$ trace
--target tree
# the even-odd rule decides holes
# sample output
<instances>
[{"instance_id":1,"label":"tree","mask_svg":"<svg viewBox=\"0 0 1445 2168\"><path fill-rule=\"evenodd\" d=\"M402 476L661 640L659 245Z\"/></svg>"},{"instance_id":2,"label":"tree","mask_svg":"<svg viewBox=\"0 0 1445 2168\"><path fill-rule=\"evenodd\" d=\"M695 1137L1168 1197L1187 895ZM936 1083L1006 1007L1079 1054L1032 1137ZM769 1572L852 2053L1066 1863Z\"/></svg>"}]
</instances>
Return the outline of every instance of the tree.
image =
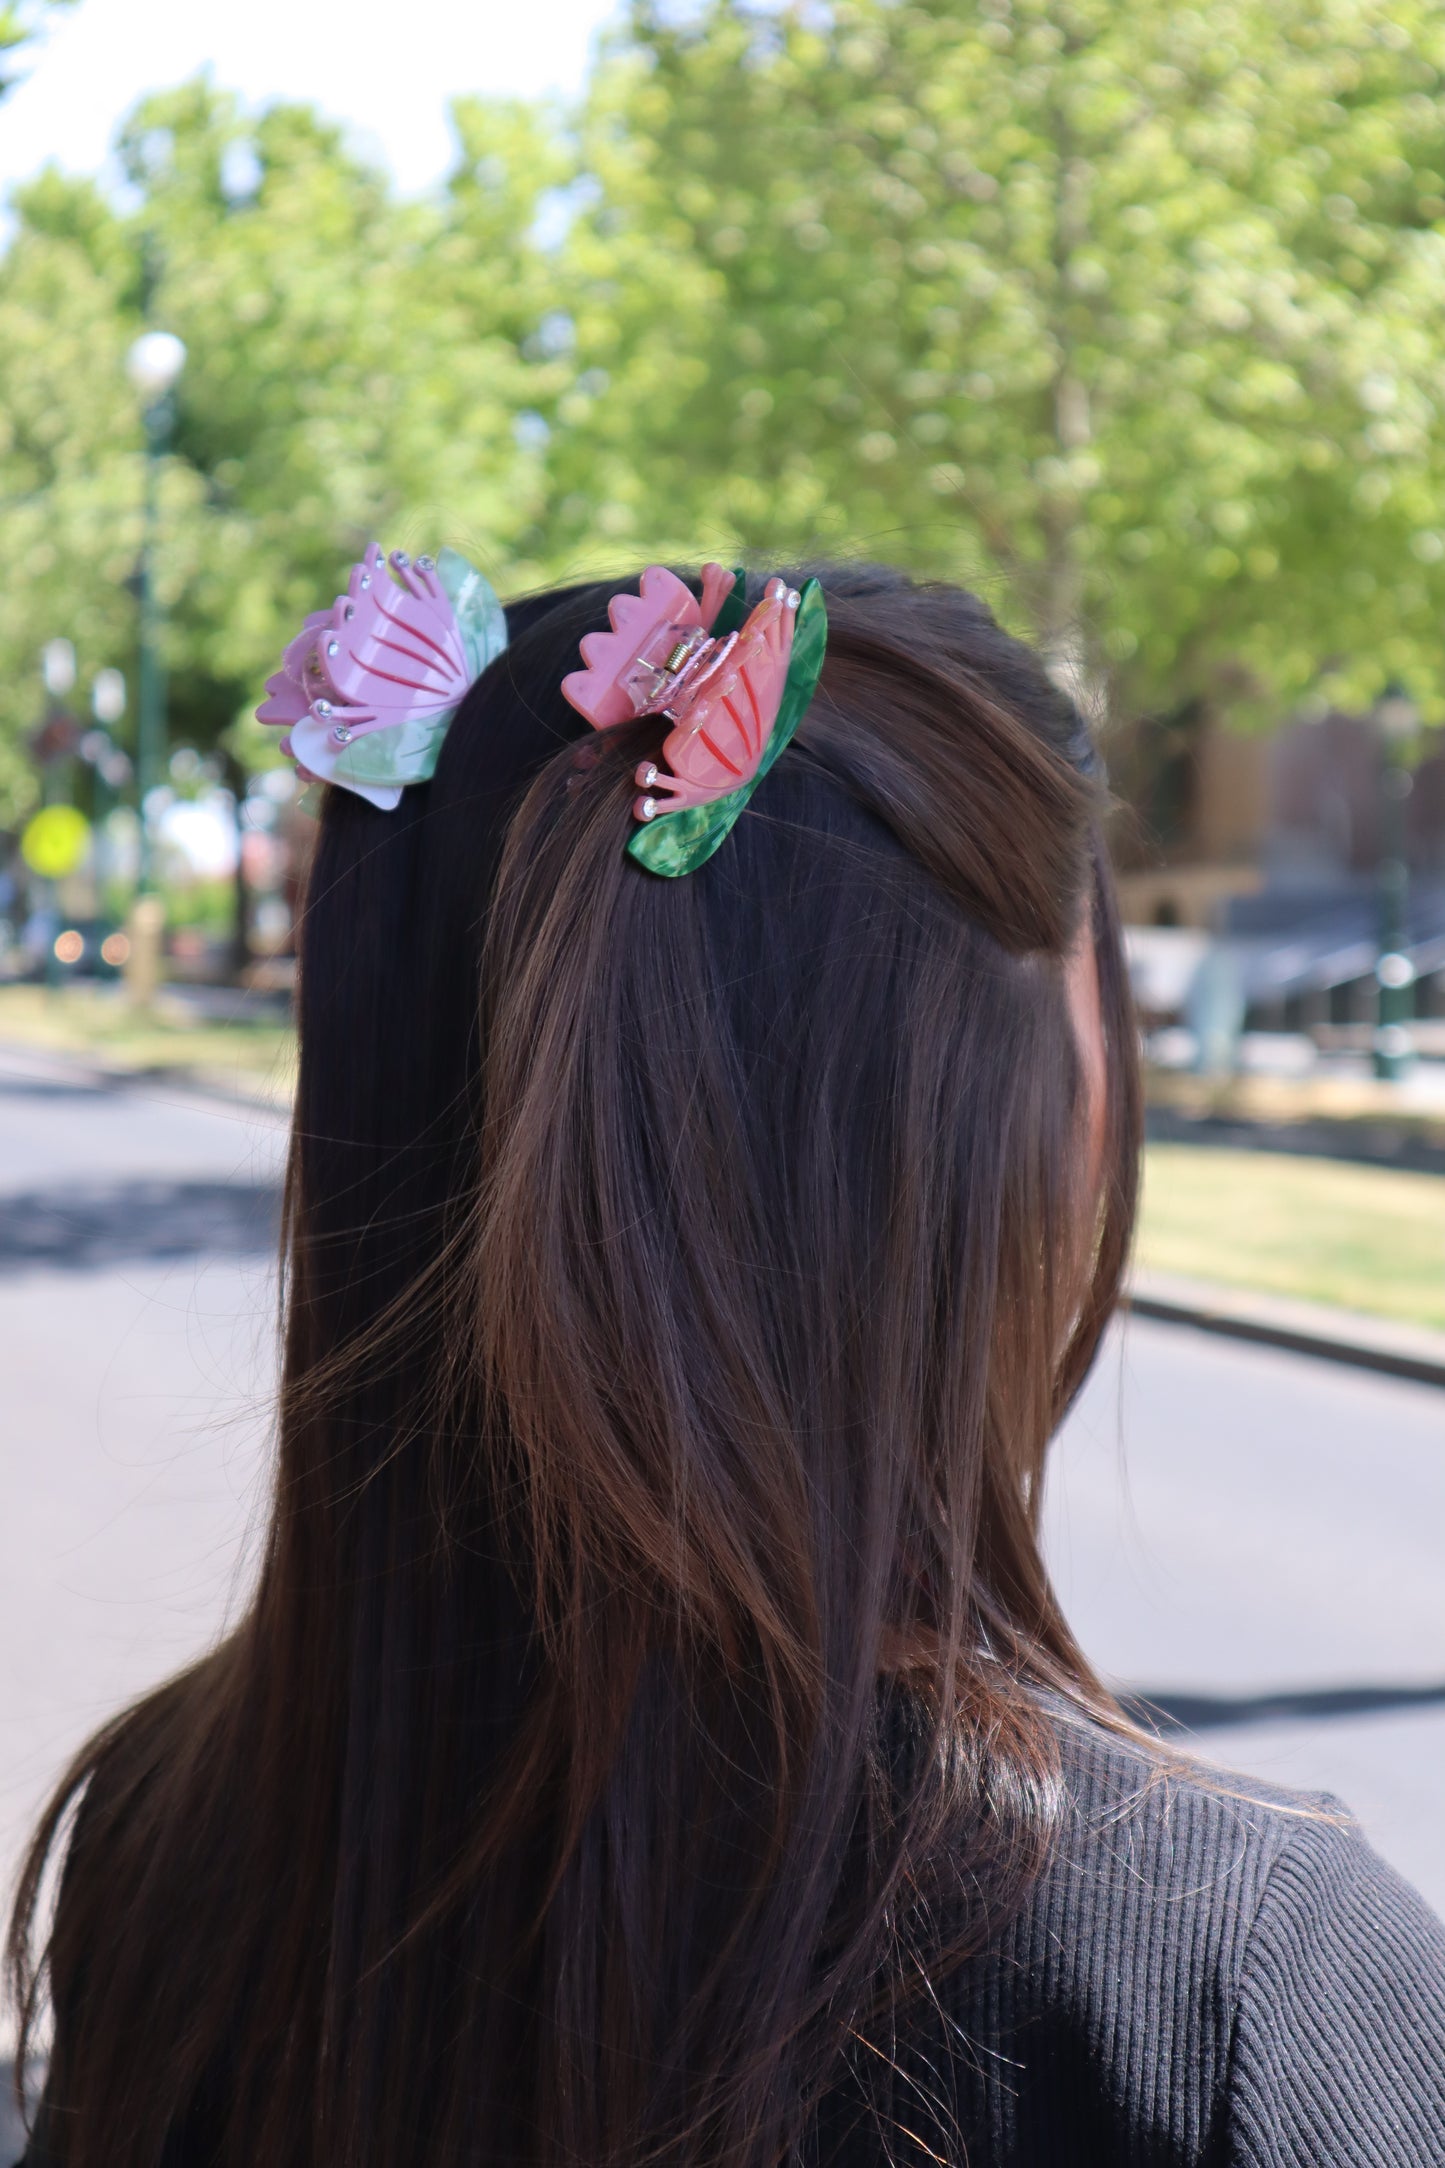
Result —
<instances>
[{"instance_id":1,"label":"tree","mask_svg":"<svg viewBox=\"0 0 1445 2168\"><path fill-rule=\"evenodd\" d=\"M558 535L580 541L594 495L602 525L646 545L695 535L781 555L843 546L979 579L1068 666L1107 660L1126 711L1206 697L1278 702L1322 683L1365 698L1389 671L1445 698L1438 628L1445 610L1445 426L1440 415L1445 318L1445 18L1424 0L1220 0L1198 13L1162 0L841 0L825 13L799 3L764 13L714 0L685 20L644 0L592 90L582 142L597 198L569 241L579 372L601 386L559 461Z\"/></svg>"},{"instance_id":2,"label":"tree","mask_svg":"<svg viewBox=\"0 0 1445 2168\"><path fill-rule=\"evenodd\" d=\"M556 365L523 345L547 309L546 266L529 239L537 201L556 169L541 132L523 111L469 106L462 115L459 171L442 202L407 205L306 108L278 106L250 121L231 100L201 82L144 104L120 144L137 207L120 214L89 187L48 175L19 197L19 233L0 265L0 371L8 391L0 433L0 529L12 573L0 604L0 815L19 813L35 788L16 743L33 719L37 647L53 631L75 638L84 670L130 659L135 639L134 602L125 585L138 555L143 475L140 419L123 360L147 313L187 343L172 455L165 464L158 580L167 611L172 738L205 748L226 731L247 758L274 757L274 739L246 722L281 646L372 536L420 549L451 540L500 579L526 563L545 488L545 406Z\"/></svg>"},{"instance_id":3,"label":"tree","mask_svg":"<svg viewBox=\"0 0 1445 2168\"><path fill-rule=\"evenodd\" d=\"M124 371L128 297L135 266L114 218L91 186L48 175L25 192L18 205L20 231L0 266L0 377L6 389L0 408L0 543L8 569L0 594L0 826L26 810L39 788L23 742L40 717L39 652L48 637L69 636L91 669L128 658L134 639L134 604L123 583L134 568L139 504L139 429Z\"/></svg>"},{"instance_id":4,"label":"tree","mask_svg":"<svg viewBox=\"0 0 1445 2168\"><path fill-rule=\"evenodd\" d=\"M145 103L124 132L126 206L51 173L22 193L0 272L0 531L9 573L0 601L0 821L23 812L36 783L17 747L35 718L37 649L55 632L76 638L84 671L129 658L142 493L142 427L122 362L147 313L187 341L160 554L175 737L259 757L270 742L244 722L283 640L370 535L413 546L453 540L510 587L658 555L867 553L974 581L1091 693L1107 671L1122 715L1264 710L1321 690L1362 701L1397 674L1429 705L1445 704L1445 14L1422 0L1213 0L1207 13L1141 0L785 0L764 10L705 0L688 16L639 0L571 117L528 105L459 101L456 170L435 198L409 203L304 106L250 114L203 81Z\"/></svg>"}]
</instances>

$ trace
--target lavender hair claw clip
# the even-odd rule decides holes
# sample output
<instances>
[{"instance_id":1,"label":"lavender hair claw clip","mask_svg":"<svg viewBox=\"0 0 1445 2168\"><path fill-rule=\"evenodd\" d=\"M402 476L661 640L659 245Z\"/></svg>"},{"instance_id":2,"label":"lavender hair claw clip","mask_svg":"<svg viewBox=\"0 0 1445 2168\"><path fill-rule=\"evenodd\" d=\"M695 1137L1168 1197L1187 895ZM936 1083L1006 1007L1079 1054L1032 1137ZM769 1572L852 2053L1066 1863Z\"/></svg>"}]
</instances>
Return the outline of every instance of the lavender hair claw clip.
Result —
<instances>
[{"instance_id":1,"label":"lavender hair claw clip","mask_svg":"<svg viewBox=\"0 0 1445 2168\"><path fill-rule=\"evenodd\" d=\"M394 810L404 788L431 777L450 721L471 684L507 645L506 614L488 582L456 552L444 548L435 559L394 550L388 559L373 543L331 609L310 615L268 683L257 720L286 729L281 747L306 779L335 783L383 810Z\"/></svg>"}]
</instances>

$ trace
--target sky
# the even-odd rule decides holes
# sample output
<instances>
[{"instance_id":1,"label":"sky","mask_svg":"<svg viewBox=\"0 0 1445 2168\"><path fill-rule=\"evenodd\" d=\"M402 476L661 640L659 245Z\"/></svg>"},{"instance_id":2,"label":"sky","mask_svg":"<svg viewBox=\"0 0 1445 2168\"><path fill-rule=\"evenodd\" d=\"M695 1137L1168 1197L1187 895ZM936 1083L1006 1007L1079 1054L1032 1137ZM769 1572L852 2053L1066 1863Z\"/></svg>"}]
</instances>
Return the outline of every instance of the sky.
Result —
<instances>
[{"instance_id":1,"label":"sky","mask_svg":"<svg viewBox=\"0 0 1445 2168\"><path fill-rule=\"evenodd\" d=\"M449 163L448 98L466 92L529 95L575 92L582 79L592 38L615 11L615 0L368 0L82 0L56 19L23 84L0 107L0 198L52 160L77 174L100 171L119 122L143 93L176 85L208 66L218 84L257 104L279 96L301 98L350 125L365 147L382 155L404 189L415 192L441 177Z\"/></svg>"}]
</instances>

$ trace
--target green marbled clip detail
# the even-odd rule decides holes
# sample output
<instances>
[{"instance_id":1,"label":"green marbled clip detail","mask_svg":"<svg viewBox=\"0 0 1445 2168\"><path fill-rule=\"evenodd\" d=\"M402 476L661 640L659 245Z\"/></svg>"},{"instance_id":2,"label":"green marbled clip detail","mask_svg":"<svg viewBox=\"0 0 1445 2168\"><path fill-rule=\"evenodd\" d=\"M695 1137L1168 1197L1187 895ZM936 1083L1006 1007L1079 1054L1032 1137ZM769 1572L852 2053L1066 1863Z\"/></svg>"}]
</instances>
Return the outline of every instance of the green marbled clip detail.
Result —
<instances>
[{"instance_id":1,"label":"green marbled clip detail","mask_svg":"<svg viewBox=\"0 0 1445 2168\"><path fill-rule=\"evenodd\" d=\"M450 600L466 654L471 677L474 681L509 644L505 609L488 581L459 553L446 546L437 553L437 577Z\"/></svg>"},{"instance_id":2,"label":"green marbled clip detail","mask_svg":"<svg viewBox=\"0 0 1445 2168\"><path fill-rule=\"evenodd\" d=\"M814 696L823 665L827 634L826 608L822 589L814 579L804 585L795 621L790 662L778 713L755 775L746 784L712 802L658 815L650 822L638 825L627 845L628 854L649 871L671 879L693 872L714 854L729 833L757 787L793 737Z\"/></svg>"},{"instance_id":3,"label":"green marbled clip detail","mask_svg":"<svg viewBox=\"0 0 1445 2168\"><path fill-rule=\"evenodd\" d=\"M740 566L733 568L734 584L720 607L711 629L712 637L720 639L741 628L749 613L746 597L746 569Z\"/></svg>"}]
</instances>

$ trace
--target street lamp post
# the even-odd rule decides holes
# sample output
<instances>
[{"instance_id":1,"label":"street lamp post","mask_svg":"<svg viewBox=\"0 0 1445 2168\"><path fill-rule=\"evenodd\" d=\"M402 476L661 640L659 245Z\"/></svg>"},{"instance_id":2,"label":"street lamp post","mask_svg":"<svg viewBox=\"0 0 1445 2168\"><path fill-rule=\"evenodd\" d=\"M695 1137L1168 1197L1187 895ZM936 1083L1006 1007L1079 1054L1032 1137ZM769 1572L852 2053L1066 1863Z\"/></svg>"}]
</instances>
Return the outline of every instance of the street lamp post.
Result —
<instances>
[{"instance_id":1,"label":"street lamp post","mask_svg":"<svg viewBox=\"0 0 1445 2168\"><path fill-rule=\"evenodd\" d=\"M77 673L76 652L69 638L57 637L47 641L42 651L42 678L46 694L45 724L48 732L58 723L63 726L66 720L64 702L75 686ZM42 797L49 803L54 781L61 773L64 755L47 747L42 754Z\"/></svg>"},{"instance_id":2,"label":"street lamp post","mask_svg":"<svg viewBox=\"0 0 1445 2168\"><path fill-rule=\"evenodd\" d=\"M162 778L165 755L166 721L166 676L161 642L162 616L155 588L154 564L159 515L158 490L160 465L170 446L175 414L173 390L187 357L183 342L172 333L151 329L136 339L127 356L127 368L132 384L143 399L146 446L145 487L142 541L138 573L139 617L136 762L140 833L139 890L148 895L154 887L154 865L146 811L146 798Z\"/></svg>"},{"instance_id":3,"label":"street lamp post","mask_svg":"<svg viewBox=\"0 0 1445 2168\"><path fill-rule=\"evenodd\" d=\"M96 726L81 739L79 752L94 774L94 814L96 879L98 900L110 871L106 818L111 806L133 774L132 762L115 742L112 733L125 714L128 691L123 673L112 666L97 671L92 688L92 711Z\"/></svg>"},{"instance_id":4,"label":"street lamp post","mask_svg":"<svg viewBox=\"0 0 1445 2168\"><path fill-rule=\"evenodd\" d=\"M73 643L66 637L55 637L48 641L42 651L42 678L46 694L45 737L65 720L63 703L75 686L77 671L76 655ZM53 991L61 982L61 971L53 940L57 919L55 904L57 885L52 878L43 882L42 894L47 926L45 941L45 984ZM54 780L68 764L59 757L52 757L48 749L42 757L42 803L51 803L55 785Z\"/></svg>"},{"instance_id":5,"label":"street lamp post","mask_svg":"<svg viewBox=\"0 0 1445 2168\"><path fill-rule=\"evenodd\" d=\"M1405 755L1419 725L1417 706L1400 684L1391 682L1378 700L1374 714L1382 745L1381 795L1382 817L1379 881L1379 950L1376 966L1378 1005L1373 1051L1374 1073L1381 1079L1395 1081L1409 1071L1414 1049L1407 1024L1413 1010L1414 969L1408 957L1408 872L1405 855L1404 806L1414 783Z\"/></svg>"}]
</instances>

